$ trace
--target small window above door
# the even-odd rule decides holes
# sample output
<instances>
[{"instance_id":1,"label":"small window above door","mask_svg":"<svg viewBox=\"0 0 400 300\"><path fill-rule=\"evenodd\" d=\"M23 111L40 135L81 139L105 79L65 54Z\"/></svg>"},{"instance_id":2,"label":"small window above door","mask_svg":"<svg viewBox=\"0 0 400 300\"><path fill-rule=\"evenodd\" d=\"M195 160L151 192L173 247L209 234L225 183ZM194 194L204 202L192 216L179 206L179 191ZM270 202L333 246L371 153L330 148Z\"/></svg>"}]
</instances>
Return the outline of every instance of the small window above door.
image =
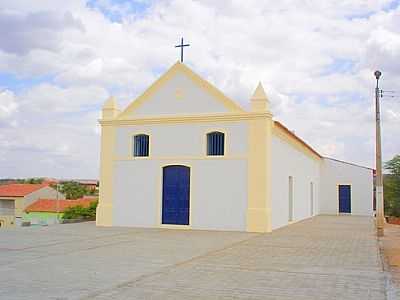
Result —
<instances>
[{"instance_id":1,"label":"small window above door","mask_svg":"<svg viewBox=\"0 0 400 300\"><path fill-rule=\"evenodd\" d=\"M225 145L225 134L221 132L215 131L207 134L207 155L212 156L222 156L224 155Z\"/></svg>"},{"instance_id":2,"label":"small window above door","mask_svg":"<svg viewBox=\"0 0 400 300\"><path fill-rule=\"evenodd\" d=\"M148 157L149 155L149 136L145 134L138 134L140 135L135 135L133 138L133 145L134 143L133 152L133 156L136 157Z\"/></svg>"}]
</instances>

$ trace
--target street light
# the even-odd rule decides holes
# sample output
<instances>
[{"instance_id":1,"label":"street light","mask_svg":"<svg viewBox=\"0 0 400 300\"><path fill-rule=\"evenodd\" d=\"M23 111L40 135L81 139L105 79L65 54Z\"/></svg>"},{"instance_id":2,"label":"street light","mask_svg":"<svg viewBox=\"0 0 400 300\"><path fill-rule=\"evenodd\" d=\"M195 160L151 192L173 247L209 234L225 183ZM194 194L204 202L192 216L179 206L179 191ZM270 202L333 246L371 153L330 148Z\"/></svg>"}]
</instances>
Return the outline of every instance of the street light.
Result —
<instances>
[{"instance_id":1,"label":"street light","mask_svg":"<svg viewBox=\"0 0 400 300\"><path fill-rule=\"evenodd\" d=\"M380 97L379 80L382 74L381 72L377 70L374 73L376 79L375 98L376 120L376 205L376 216L377 236L380 237L384 235L384 212L383 189L382 168L381 145L381 140L380 117L380 104L379 99Z\"/></svg>"}]
</instances>

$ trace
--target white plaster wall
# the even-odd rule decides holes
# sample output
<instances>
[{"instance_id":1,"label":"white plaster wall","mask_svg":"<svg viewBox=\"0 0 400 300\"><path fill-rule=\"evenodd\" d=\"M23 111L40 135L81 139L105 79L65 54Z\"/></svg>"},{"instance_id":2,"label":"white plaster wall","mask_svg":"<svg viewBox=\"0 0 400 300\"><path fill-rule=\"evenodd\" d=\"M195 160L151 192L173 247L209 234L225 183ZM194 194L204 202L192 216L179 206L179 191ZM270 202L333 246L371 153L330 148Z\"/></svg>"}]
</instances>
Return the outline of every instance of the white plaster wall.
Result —
<instances>
[{"instance_id":1,"label":"white plaster wall","mask_svg":"<svg viewBox=\"0 0 400 300\"><path fill-rule=\"evenodd\" d=\"M271 190L272 204L271 202L272 229L274 229L287 225L289 217L289 176L293 176L293 221L298 221L307 218L311 216L310 183L313 182L314 190L314 215L318 214L319 177L320 163L297 149L274 134L271 141Z\"/></svg>"},{"instance_id":2,"label":"white plaster wall","mask_svg":"<svg viewBox=\"0 0 400 300\"><path fill-rule=\"evenodd\" d=\"M190 205L190 224L193 229L204 229L235 230L244 231L246 227L247 191L247 163L246 159L238 160L210 159L206 160L145 160L116 161L114 166L113 225L122 226L156 227L161 224L162 190L162 170L163 166L174 164L181 164L191 168Z\"/></svg>"},{"instance_id":3,"label":"white plaster wall","mask_svg":"<svg viewBox=\"0 0 400 300\"><path fill-rule=\"evenodd\" d=\"M188 114L211 113L216 113L227 112L228 110L221 102L214 98L214 96L204 90L183 73L178 73L167 82L155 93L134 112L134 116L154 116L167 115Z\"/></svg>"},{"instance_id":4,"label":"white plaster wall","mask_svg":"<svg viewBox=\"0 0 400 300\"><path fill-rule=\"evenodd\" d=\"M113 186L113 225L123 226L155 227L160 225L161 219L162 183L162 167L167 165L178 164L189 166L191 170L191 208L190 225L194 229L246 230L247 189L247 150L248 146L247 129L247 122L221 122L212 124L186 124L164 125L132 126L117 128L116 139ZM226 154L225 158L215 157L206 157L206 133L212 130L220 130L226 133ZM150 158L132 158L130 147L131 136L143 132L150 135Z\"/></svg>"},{"instance_id":5,"label":"white plaster wall","mask_svg":"<svg viewBox=\"0 0 400 300\"><path fill-rule=\"evenodd\" d=\"M351 213L355 215L373 215L373 176L372 169L365 168L342 162L330 159L324 158L321 167L321 183L320 206L320 214L337 214L339 205L338 194L338 184L351 184Z\"/></svg>"},{"instance_id":6,"label":"white plaster wall","mask_svg":"<svg viewBox=\"0 0 400 300\"><path fill-rule=\"evenodd\" d=\"M246 122L218 122L220 123L176 124L162 124L150 125L130 126L118 128L116 131L115 155L119 158L132 158L132 152L131 145L133 136L137 134L144 133L150 135L150 156L153 158L178 157L204 157L206 154L206 136L207 132L217 130L225 132L225 138L226 142L225 153L226 156L243 156L247 155L248 142L247 137L247 132L248 128Z\"/></svg>"},{"instance_id":7,"label":"white plaster wall","mask_svg":"<svg viewBox=\"0 0 400 300\"><path fill-rule=\"evenodd\" d=\"M193 228L198 229L232 230L245 231L246 227L247 197L247 160L208 160L206 161L195 161L193 168L193 177L194 183L192 188L193 194L192 216Z\"/></svg>"},{"instance_id":8,"label":"white plaster wall","mask_svg":"<svg viewBox=\"0 0 400 300\"><path fill-rule=\"evenodd\" d=\"M120 226L154 227L157 223L157 198L159 186L159 181L158 162L151 160L132 160L130 161L117 161L114 163L113 194L113 225Z\"/></svg>"}]
</instances>

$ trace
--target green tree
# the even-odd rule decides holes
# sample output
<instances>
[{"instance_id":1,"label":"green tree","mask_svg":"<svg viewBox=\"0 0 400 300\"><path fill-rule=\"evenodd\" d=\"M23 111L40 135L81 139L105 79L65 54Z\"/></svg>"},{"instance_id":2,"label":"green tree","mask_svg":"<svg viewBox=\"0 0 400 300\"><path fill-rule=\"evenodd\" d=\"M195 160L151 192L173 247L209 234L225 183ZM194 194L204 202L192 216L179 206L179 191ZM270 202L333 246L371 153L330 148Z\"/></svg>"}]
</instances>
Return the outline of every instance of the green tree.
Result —
<instances>
[{"instance_id":1,"label":"green tree","mask_svg":"<svg viewBox=\"0 0 400 300\"><path fill-rule=\"evenodd\" d=\"M16 181L17 183L30 184L39 184L43 183L44 179L42 178L28 178L26 179L17 179Z\"/></svg>"},{"instance_id":2,"label":"green tree","mask_svg":"<svg viewBox=\"0 0 400 300\"><path fill-rule=\"evenodd\" d=\"M400 217L400 155L396 155L393 159L385 163L385 169L391 173L384 176L384 192L385 210L385 214Z\"/></svg>"},{"instance_id":3,"label":"green tree","mask_svg":"<svg viewBox=\"0 0 400 300\"><path fill-rule=\"evenodd\" d=\"M81 185L77 182L72 181L68 181L66 182L62 182L59 186L59 191L65 195L67 199L76 199L80 198L88 193L87 189Z\"/></svg>"},{"instance_id":4,"label":"green tree","mask_svg":"<svg viewBox=\"0 0 400 300\"><path fill-rule=\"evenodd\" d=\"M31 179L27 179L27 183L35 184L39 184L43 183L44 179L42 178L29 178Z\"/></svg>"},{"instance_id":5,"label":"green tree","mask_svg":"<svg viewBox=\"0 0 400 300\"><path fill-rule=\"evenodd\" d=\"M394 158L385 163L385 169L389 170L391 174L396 176L400 176L400 154L396 155L395 154Z\"/></svg>"}]
</instances>

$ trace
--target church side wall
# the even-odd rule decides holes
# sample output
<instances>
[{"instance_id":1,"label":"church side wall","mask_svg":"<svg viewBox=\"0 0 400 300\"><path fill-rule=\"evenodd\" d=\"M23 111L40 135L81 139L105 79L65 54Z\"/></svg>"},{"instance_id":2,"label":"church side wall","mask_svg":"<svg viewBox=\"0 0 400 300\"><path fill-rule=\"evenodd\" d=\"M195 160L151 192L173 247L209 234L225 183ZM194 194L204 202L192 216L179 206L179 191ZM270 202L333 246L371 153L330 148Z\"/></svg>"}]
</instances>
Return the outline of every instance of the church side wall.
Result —
<instances>
[{"instance_id":1,"label":"church side wall","mask_svg":"<svg viewBox=\"0 0 400 300\"><path fill-rule=\"evenodd\" d=\"M338 214L339 212L338 185L351 185L351 213L354 215L367 215L371 216L373 213L373 171L370 169L335 160L324 158L321 167L321 184L320 207L320 214Z\"/></svg>"},{"instance_id":2,"label":"church side wall","mask_svg":"<svg viewBox=\"0 0 400 300\"><path fill-rule=\"evenodd\" d=\"M272 230L289 224L289 177L292 177L293 187L293 221L300 221L318 213L318 205L320 161L310 156L299 150L280 137L274 134L271 142L272 151L271 164L271 185L272 201L271 206ZM311 182L313 187L313 196L311 194ZM310 202L313 197L313 204Z\"/></svg>"},{"instance_id":3,"label":"church side wall","mask_svg":"<svg viewBox=\"0 0 400 300\"><path fill-rule=\"evenodd\" d=\"M247 188L247 161L248 143L247 134L248 130L246 122L221 122L212 124L201 123L197 124L164 124L129 126L117 128L116 137L115 156L113 166L113 226L120 226L159 227L161 223L162 195L162 171L164 166L177 164L187 166L191 168L190 193L190 227L194 229L246 230ZM224 157L206 157L206 133L214 130L225 131L226 144ZM132 151L132 136L142 133L150 135L150 156L146 158L135 158L131 155Z\"/></svg>"}]
</instances>

